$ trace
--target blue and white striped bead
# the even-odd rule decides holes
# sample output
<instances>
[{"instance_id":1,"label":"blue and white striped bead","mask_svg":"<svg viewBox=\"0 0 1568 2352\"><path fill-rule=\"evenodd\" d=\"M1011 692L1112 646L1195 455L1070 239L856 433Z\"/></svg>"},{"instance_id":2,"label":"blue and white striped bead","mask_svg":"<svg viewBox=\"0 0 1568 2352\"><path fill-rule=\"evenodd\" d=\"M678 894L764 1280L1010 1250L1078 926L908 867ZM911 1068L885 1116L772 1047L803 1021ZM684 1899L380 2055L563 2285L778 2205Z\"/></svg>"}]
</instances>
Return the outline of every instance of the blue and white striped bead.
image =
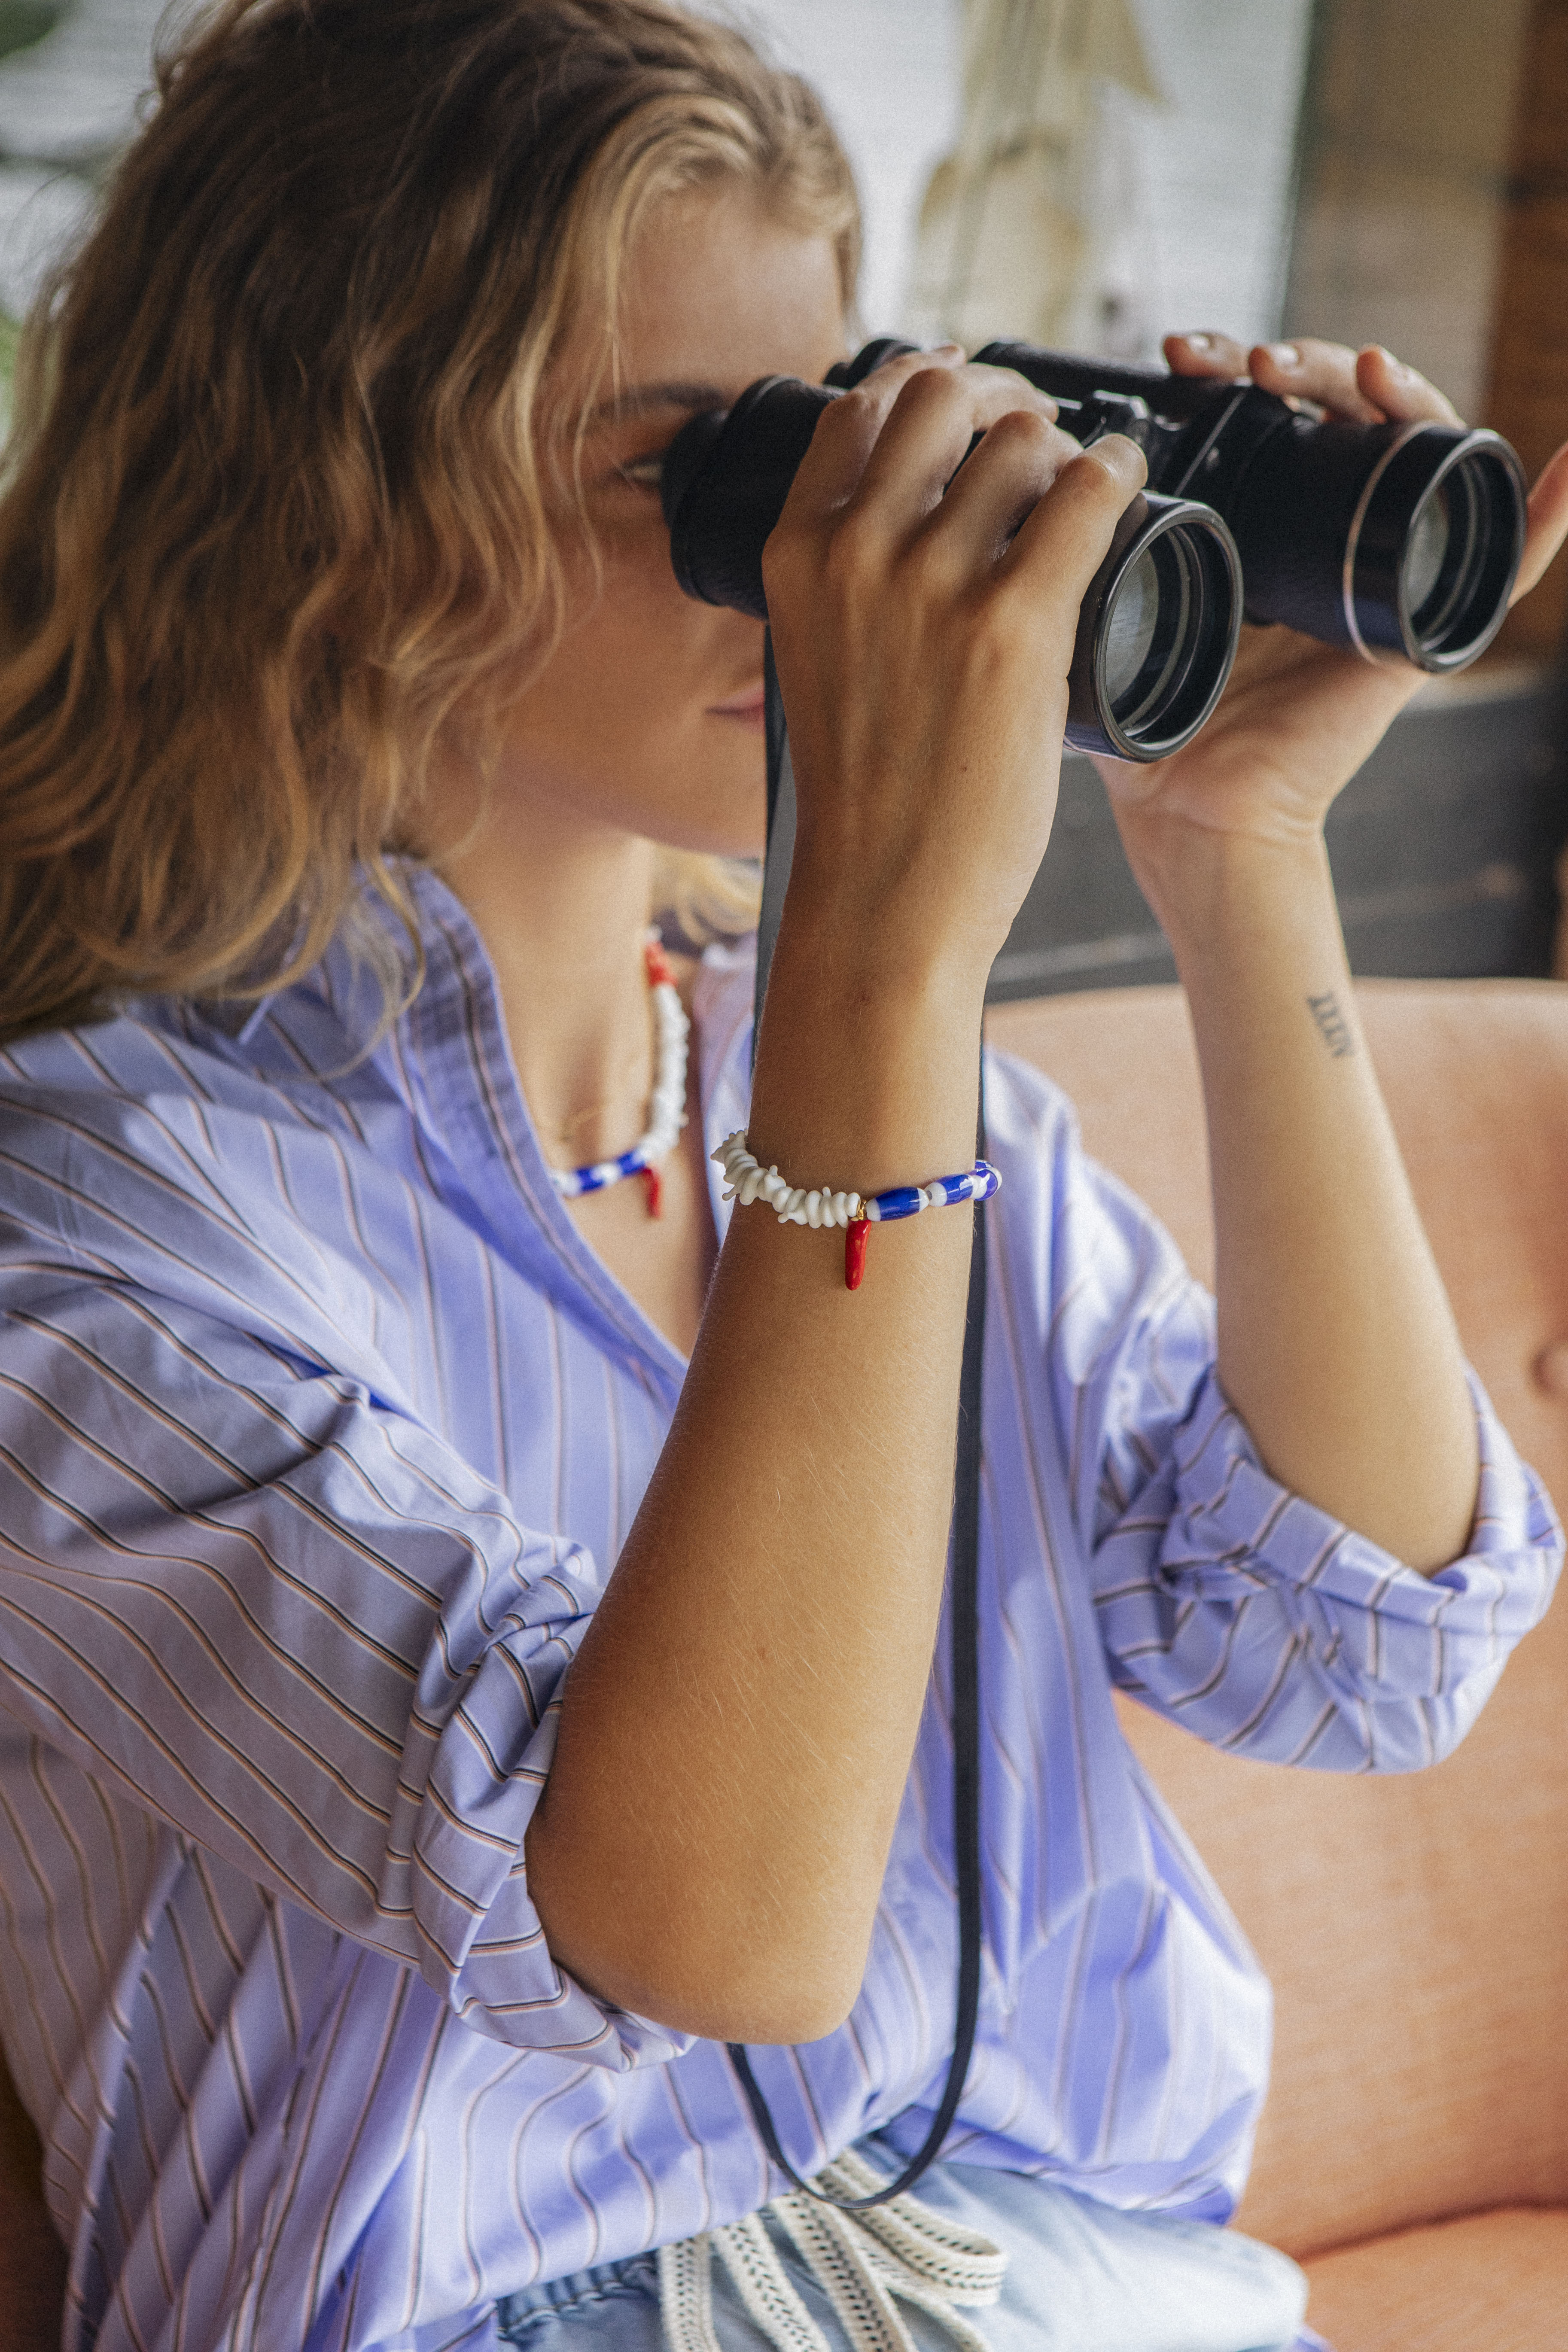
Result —
<instances>
[{"instance_id":1,"label":"blue and white striped bead","mask_svg":"<svg viewBox=\"0 0 1568 2352\"><path fill-rule=\"evenodd\" d=\"M724 1197L745 1206L759 1199L773 1210L780 1222L841 1230L855 1222L889 1222L918 1214L921 1210L992 1198L999 1187L999 1172L986 1161L976 1161L972 1169L934 1180L927 1185L891 1188L876 1196L861 1196L858 1192L792 1187L774 1165L763 1170L750 1152L745 1130L737 1130L710 1155L722 1167L729 1189Z\"/></svg>"},{"instance_id":2,"label":"blue and white striped bead","mask_svg":"<svg viewBox=\"0 0 1568 2352\"><path fill-rule=\"evenodd\" d=\"M597 1191L646 1169L649 1163L647 1153L640 1144L615 1160L584 1166L570 1171L552 1171L552 1181L556 1193L563 1199L574 1199Z\"/></svg>"},{"instance_id":3,"label":"blue and white striped bead","mask_svg":"<svg viewBox=\"0 0 1568 2352\"><path fill-rule=\"evenodd\" d=\"M912 1216L928 1208L956 1205L994 1197L999 1187L999 1172L990 1163L978 1160L971 1170L937 1179L926 1185L892 1188L865 1201L862 1213L870 1223L890 1222Z\"/></svg>"}]
</instances>

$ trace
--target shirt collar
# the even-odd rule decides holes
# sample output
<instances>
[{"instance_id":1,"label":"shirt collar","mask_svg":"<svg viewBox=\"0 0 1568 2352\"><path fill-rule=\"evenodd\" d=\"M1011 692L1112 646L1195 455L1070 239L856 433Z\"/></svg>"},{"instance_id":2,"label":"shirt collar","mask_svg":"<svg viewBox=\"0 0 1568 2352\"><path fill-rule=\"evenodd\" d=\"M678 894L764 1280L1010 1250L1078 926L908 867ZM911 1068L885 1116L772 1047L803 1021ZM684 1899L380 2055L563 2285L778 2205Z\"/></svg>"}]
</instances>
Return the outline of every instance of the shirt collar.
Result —
<instances>
[{"instance_id":1,"label":"shirt collar","mask_svg":"<svg viewBox=\"0 0 1568 2352\"><path fill-rule=\"evenodd\" d=\"M166 1000L142 1002L137 1011L291 1097L392 1095L416 1123L420 1171L439 1198L605 1347L639 1361L670 1402L684 1375L685 1360L648 1319L583 1240L555 1192L512 1062L496 974L477 927L447 884L411 861L400 872L415 917L425 972L397 1018L387 1023L384 977L363 952L363 931L348 925L317 968L295 987L277 992L235 1021ZM707 950L692 998L698 1087L707 1152L747 1120L750 1094L754 940ZM361 915L384 930L405 973L413 948L396 914L367 888ZM710 1196L721 1240L730 1218L719 1167L709 1159Z\"/></svg>"},{"instance_id":2,"label":"shirt collar","mask_svg":"<svg viewBox=\"0 0 1568 2352\"><path fill-rule=\"evenodd\" d=\"M554 1189L512 1062L495 971L474 922L451 889L429 870L410 866L404 876L416 910L426 971L416 996L370 1053L411 1108L445 1163L437 1181L463 1196L464 1212L477 1216L493 1244L616 1349L639 1357L662 1385L679 1387L686 1360L623 1289L583 1239ZM749 1099L754 941L707 950L693 994L698 1087L707 1151L745 1121ZM328 990L344 1008L364 999L363 979L341 969L348 950L335 947L328 960ZM710 1160L710 1199L721 1239L727 1227L729 1206L721 1201L721 1173Z\"/></svg>"}]
</instances>

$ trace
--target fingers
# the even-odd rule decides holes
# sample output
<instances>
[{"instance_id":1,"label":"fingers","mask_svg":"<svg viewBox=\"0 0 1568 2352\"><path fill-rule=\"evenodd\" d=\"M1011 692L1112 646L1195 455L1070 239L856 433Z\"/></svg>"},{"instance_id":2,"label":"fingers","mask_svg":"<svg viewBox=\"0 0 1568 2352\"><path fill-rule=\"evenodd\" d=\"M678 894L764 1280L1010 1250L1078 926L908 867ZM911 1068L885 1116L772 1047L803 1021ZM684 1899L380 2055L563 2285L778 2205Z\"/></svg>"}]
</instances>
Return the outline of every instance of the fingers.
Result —
<instances>
[{"instance_id":1,"label":"fingers","mask_svg":"<svg viewBox=\"0 0 1568 2352\"><path fill-rule=\"evenodd\" d=\"M927 354L877 374L826 408L763 556L763 574L777 644L790 641L798 628L834 639L890 634L902 646L957 645L986 620L986 592L1001 584L1001 560L1019 525L1082 451L1054 426L1055 404L1009 371L964 365L944 352L933 367ZM1121 505L1109 492L1102 465L1092 472L1111 509L1100 537L1107 541ZM1058 566L1072 569L1068 531Z\"/></svg>"},{"instance_id":2,"label":"fingers","mask_svg":"<svg viewBox=\"0 0 1568 2352\"><path fill-rule=\"evenodd\" d=\"M1079 444L1036 412L1012 407L993 423L922 525L922 533L933 551L940 550L955 578L971 575L1000 558L1030 511L1049 490L1064 467L1083 454Z\"/></svg>"},{"instance_id":3,"label":"fingers","mask_svg":"<svg viewBox=\"0 0 1568 2352\"><path fill-rule=\"evenodd\" d=\"M1364 392L1358 377L1358 354L1348 347L1308 338L1247 347L1226 333L1212 331L1169 335L1163 345L1167 362L1175 374L1234 380L1250 377L1260 388L1279 396L1310 400L1352 422L1382 422L1384 413Z\"/></svg>"},{"instance_id":4,"label":"fingers","mask_svg":"<svg viewBox=\"0 0 1568 2352\"><path fill-rule=\"evenodd\" d=\"M1369 425L1384 421L1385 412L1363 392L1358 377L1358 354L1347 346L1302 337L1297 341L1258 345L1248 353L1248 371L1259 387L1277 395L1310 400L1346 421Z\"/></svg>"},{"instance_id":5,"label":"fingers","mask_svg":"<svg viewBox=\"0 0 1568 2352\"><path fill-rule=\"evenodd\" d=\"M1568 444L1563 445L1547 463L1531 493L1525 553L1510 603L1516 602L1535 585L1568 537Z\"/></svg>"},{"instance_id":6,"label":"fingers","mask_svg":"<svg viewBox=\"0 0 1568 2352\"><path fill-rule=\"evenodd\" d=\"M900 394L869 455L852 503L858 508L876 510L884 527L901 538L910 535L938 505L964 460L974 437L1015 414L1047 423L1055 415L1055 404L1009 371L968 366L957 374L916 373Z\"/></svg>"},{"instance_id":7,"label":"fingers","mask_svg":"<svg viewBox=\"0 0 1568 2352\"><path fill-rule=\"evenodd\" d=\"M1236 379L1247 373L1247 347L1223 332L1205 331L1167 335L1163 343L1163 355L1173 374Z\"/></svg>"},{"instance_id":8,"label":"fingers","mask_svg":"<svg viewBox=\"0 0 1568 2352\"><path fill-rule=\"evenodd\" d=\"M846 502L859 483L871 451L895 403L915 374L933 371L952 373L964 366L963 352L955 343L929 352L904 355L874 371L862 383L826 408L806 455L796 472L785 511L793 520L830 512Z\"/></svg>"},{"instance_id":9,"label":"fingers","mask_svg":"<svg viewBox=\"0 0 1568 2352\"><path fill-rule=\"evenodd\" d=\"M1000 583L1017 583L1036 609L1054 614L1070 634L1084 593L1108 551L1119 519L1147 479L1145 455L1132 440L1109 434L1076 454L1058 472L1048 494L1032 508L996 572Z\"/></svg>"},{"instance_id":10,"label":"fingers","mask_svg":"<svg viewBox=\"0 0 1568 2352\"><path fill-rule=\"evenodd\" d=\"M1309 401L1348 421L1372 425L1388 419L1459 422L1450 401L1428 381L1381 346L1372 344L1357 352L1344 345L1309 337L1247 347L1224 332L1207 331L1169 335L1163 345L1167 362L1175 374L1232 380L1248 375L1260 388L1277 395Z\"/></svg>"},{"instance_id":11,"label":"fingers","mask_svg":"<svg viewBox=\"0 0 1568 2352\"><path fill-rule=\"evenodd\" d=\"M1450 400L1425 378L1382 346L1374 345L1364 348L1356 357L1358 388L1389 418L1402 420L1432 420L1450 424L1462 422Z\"/></svg>"},{"instance_id":12,"label":"fingers","mask_svg":"<svg viewBox=\"0 0 1568 2352\"><path fill-rule=\"evenodd\" d=\"M1054 403L1023 404L1021 381L1008 372L970 367L953 374L913 373L900 391L864 465L859 483L831 525L855 534L858 554L880 570L917 552L927 588L951 597L1022 579L1025 589L1047 583L1055 600L1072 611L1104 552L1119 515L1147 477L1142 452L1119 436L1108 436L1089 452L1053 425ZM1026 547L1014 561L1007 554L1026 531ZM969 455L975 433L984 436Z\"/></svg>"},{"instance_id":13,"label":"fingers","mask_svg":"<svg viewBox=\"0 0 1568 2352\"><path fill-rule=\"evenodd\" d=\"M931 353L912 354L883 367L825 411L806 457L798 470L785 513L792 524L826 520L851 500L878 506L889 529L910 530L940 499L975 436L1012 411L1024 411L1047 420L1056 416L1056 404L1010 371L966 365L956 345Z\"/></svg>"}]
</instances>

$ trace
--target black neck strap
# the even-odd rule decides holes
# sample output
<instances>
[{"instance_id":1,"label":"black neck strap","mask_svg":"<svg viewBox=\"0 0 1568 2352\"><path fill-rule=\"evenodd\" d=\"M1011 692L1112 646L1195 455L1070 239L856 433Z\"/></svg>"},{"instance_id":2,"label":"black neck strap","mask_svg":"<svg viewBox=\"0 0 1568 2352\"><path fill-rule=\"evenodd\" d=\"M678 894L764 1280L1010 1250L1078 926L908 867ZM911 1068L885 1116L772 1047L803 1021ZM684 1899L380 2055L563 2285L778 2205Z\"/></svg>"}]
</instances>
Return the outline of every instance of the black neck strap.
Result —
<instances>
[{"instance_id":1,"label":"black neck strap","mask_svg":"<svg viewBox=\"0 0 1568 2352\"><path fill-rule=\"evenodd\" d=\"M943 2093L925 2142L899 2176L871 2196L837 2198L812 2186L789 2162L743 2043L730 2043L728 2050L768 2156L795 2189L817 2200L852 2211L877 2206L910 2189L937 2158L956 2113L973 2054L979 2000L983 1934L980 1852L978 1615L977 1583L981 1460L981 1392L986 1276L985 1206L976 1202L961 1379L950 1570L950 1628L954 1758L953 1815L959 1958L953 2050ZM765 660L768 834L760 919L755 1008L757 1034L794 845L795 799L787 736L770 639ZM976 1158L986 1154L983 1092L977 1126Z\"/></svg>"}]
</instances>

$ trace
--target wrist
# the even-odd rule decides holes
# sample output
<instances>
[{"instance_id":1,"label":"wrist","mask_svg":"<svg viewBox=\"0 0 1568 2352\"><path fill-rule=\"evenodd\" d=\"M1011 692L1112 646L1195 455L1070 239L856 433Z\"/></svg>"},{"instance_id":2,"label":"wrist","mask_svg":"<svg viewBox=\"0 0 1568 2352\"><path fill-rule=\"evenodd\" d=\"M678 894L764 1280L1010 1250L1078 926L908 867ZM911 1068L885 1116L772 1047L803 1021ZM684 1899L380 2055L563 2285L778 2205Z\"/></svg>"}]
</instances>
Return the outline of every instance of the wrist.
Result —
<instances>
[{"instance_id":1,"label":"wrist","mask_svg":"<svg viewBox=\"0 0 1568 2352\"><path fill-rule=\"evenodd\" d=\"M752 1150L763 1165L776 1164L790 1181L868 1192L953 1172L973 1162L984 974L915 942L819 925L785 908L770 976L755 1064L749 1133Z\"/></svg>"},{"instance_id":2,"label":"wrist","mask_svg":"<svg viewBox=\"0 0 1568 2352\"><path fill-rule=\"evenodd\" d=\"M829 859L816 854L797 836L776 950L834 977L834 985L880 997L972 1003L978 1020L992 963L1011 926L1011 913L995 921L993 908L977 912L949 864L910 859L900 863L843 851Z\"/></svg>"},{"instance_id":3,"label":"wrist","mask_svg":"<svg viewBox=\"0 0 1568 2352\"><path fill-rule=\"evenodd\" d=\"M1331 939L1336 955L1342 952L1331 867L1321 830L1274 835L1222 831L1174 823L1162 826L1158 841L1140 845L1150 853L1138 860L1137 877L1172 945L1184 981L1192 971L1240 950L1289 939Z\"/></svg>"}]
</instances>

